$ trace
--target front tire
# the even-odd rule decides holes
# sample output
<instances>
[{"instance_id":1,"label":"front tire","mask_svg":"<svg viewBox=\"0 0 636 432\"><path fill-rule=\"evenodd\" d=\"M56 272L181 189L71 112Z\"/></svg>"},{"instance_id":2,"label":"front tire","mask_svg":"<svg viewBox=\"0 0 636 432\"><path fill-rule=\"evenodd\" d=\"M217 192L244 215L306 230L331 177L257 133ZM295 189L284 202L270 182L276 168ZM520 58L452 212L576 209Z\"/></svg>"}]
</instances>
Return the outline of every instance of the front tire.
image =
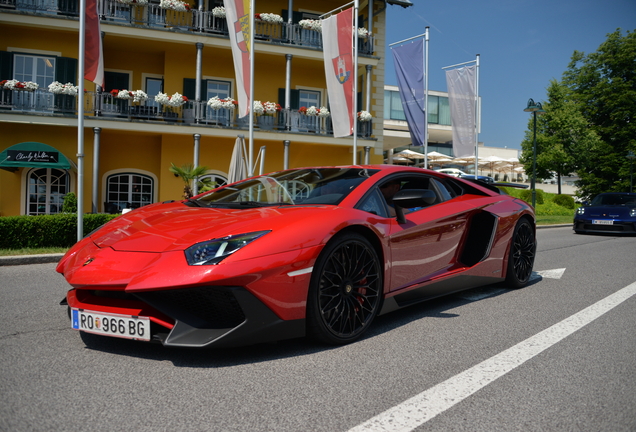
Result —
<instances>
[{"instance_id":1,"label":"front tire","mask_svg":"<svg viewBox=\"0 0 636 432\"><path fill-rule=\"evenodd\" d=\"M376 252L368 240L357 233L348 233L335 238L327 245L318 258L312 275L307 304L307 319L308 333L318 340L332 344L345 344L357 340L367 329L379 311L381 302L383 285L382 268Z\"/></svg>"},{"instance_id":2,"label":"front tire","mask_svg":"<svg viewBox=\"0 0 636 432\"><path fill-rule=\"evenodd\" d=\"M520 288L526 285L531 277L536 251L535 231L531 223L528 219L524 218L517 222L511 242L506 279L506 285L511 288Z\"/></svg>"}]
</instances>

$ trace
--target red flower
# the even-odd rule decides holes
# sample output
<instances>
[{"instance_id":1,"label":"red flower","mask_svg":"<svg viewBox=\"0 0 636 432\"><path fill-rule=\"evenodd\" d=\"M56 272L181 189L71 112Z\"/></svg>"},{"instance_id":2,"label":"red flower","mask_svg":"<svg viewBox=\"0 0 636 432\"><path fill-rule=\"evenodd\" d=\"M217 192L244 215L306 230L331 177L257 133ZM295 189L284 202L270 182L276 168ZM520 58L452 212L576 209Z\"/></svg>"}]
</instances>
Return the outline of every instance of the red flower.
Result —
<instances>
[{"instance_id":1,"label":"red flower","mask_svg":"<svg viewBox=\"0 0 636 432\"><path fill-rule=\"evenodd\" d=\"M307 110L307 107L302 107L297 111L302 114L306 114Z\"/></svg>"},{"instance_id":2,"label":"red flower","mask_svg":"<svg viewBox=\"0 0 636 432\"><path fill-rule=\"evenodd\" d=\"M110 91L110 94L116 97L118 95L119 91L120 90L114 89Z\"/></svg>"},{"instance_id":3,"label":"red flower","mask_svg":"<svg viewBox=\"0 0 636 432\"><path fill-rule=\"evenodd\" d=\"M261 19L261 15L260 13L256 13L255 16L255 20L259 21L263 20Z\"/></svg>"},{"instance_id":4,"label":"red flower","mask_svg":"<svg viewBox=\"0 0 636 432\"><path fill-rule=\"evenodd\" d=\"M184 102L188 102L188 98L184 95L182 97Z\"/></svg>"}]
</instances>

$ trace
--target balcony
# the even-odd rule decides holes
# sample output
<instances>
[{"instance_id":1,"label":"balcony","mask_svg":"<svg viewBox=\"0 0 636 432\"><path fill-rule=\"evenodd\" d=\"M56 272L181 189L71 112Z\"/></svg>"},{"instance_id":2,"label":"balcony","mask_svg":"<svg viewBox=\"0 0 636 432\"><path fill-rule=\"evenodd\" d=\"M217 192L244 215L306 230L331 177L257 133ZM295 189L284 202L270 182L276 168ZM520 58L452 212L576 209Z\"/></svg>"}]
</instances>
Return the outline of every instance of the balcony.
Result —
<instances>
[{"instance_id":1,"label":"balcony","mask_svg":"<svg viewBox=\"0 0 636 432\"><path fill-rule=\"evenodd\" d=\"M100 3L100 19L105 23L117 23L138 28L157 29L168 29L180 31L229 37L226 19L214 16L213 12L193 9L184 11L177 11L161 8L158 3L139 4L135 3L124 3L118 0L105 0ZM273 24L257 21L254 28L255 40L284 45L300 46L322 50L322 39L320 31L304 28L297 24L284 23L280 24ZM67 17L77 17L79 9L78 0L0 0L0 11L12 10L41 15ZM374 43L373 36L358 39L359 54L366 55L372 55L374 50Z\"/></svg>"},{"instance_id":2,"label":"balcony","mask_svg":"<svg viewBox=\"0 0 636 432\"><path fill-rule=\"evenodd\" d=\"M140 103L133 103L129 100L120 99L109 93L85 92L81 102L84 114L87 118L129 122L168 122L174 126L194 125L215 128L247 130L249 126L248 117L238 118L235 109L211 109L205 101L188 101L180 107L172 107L168 109L150 100ZM50 116L77 117L77 96L50 93L50 91L39 89L33 91L4 89L0 89L0 114L9 113L31 114L42 116ZM254 123L255 130L292 132L322 136L333 136L331 117L307 116L295 110L282 109L273 115L256 116ZM358 122L358 136L362 138L370 138L372 133L372 121Z\"/></svg>"}]
</instances>

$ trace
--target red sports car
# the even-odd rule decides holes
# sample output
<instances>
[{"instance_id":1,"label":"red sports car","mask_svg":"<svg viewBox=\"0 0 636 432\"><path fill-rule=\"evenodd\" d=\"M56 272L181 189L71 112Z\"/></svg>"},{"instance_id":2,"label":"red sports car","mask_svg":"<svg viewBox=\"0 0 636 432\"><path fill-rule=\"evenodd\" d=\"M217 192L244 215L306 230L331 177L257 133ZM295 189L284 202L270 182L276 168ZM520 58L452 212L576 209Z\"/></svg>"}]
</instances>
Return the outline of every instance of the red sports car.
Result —
<instances>
[{"instance_id":1,"label":"red sports car","mask_svg":"<svg viewBox=\"0 0 636 432\"><path fill-rule=\"evenodd\" d=\"M417 168L381 166L316 167L292 169L259 176L215 189L187 200L156 203L119 216L75 245L56 266L72 287L63 303L68 304L73 329L108 336L159 342L167 346L233 346L309 335L332 344L348 343L360 338L376 316L428 299L462 290L505 281L506 288L524 287L531 275L536 250L534 210L527 203L504 194L494 186Z\"/></svg>"}]
</instances>

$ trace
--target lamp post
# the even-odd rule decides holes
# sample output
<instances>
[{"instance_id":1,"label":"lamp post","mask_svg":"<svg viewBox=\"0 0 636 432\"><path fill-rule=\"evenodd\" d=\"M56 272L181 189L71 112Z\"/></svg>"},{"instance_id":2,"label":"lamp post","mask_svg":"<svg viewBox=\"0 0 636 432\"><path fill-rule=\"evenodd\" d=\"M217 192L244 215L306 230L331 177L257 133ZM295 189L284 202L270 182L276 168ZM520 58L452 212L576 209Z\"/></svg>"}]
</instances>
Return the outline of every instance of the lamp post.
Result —
<instances>
[{"instance_id":1,"label":"lamp post","mask_svg":"<svg viewBox=\"0 0 636 432\"><path fill-rule=\"evenodd\" d=\"M636 155L631 151L630 150L626 156L626 157L630 162L630 193L633 192L633 162L635 158L636 160Z\"/></svg>"},{"instance_id":2,"label":"lamp post","mask_svg":"<svg viewBox=\"0 0 636 432\"><path fill-rule=\"evenodd\" d=\"M533 166L531 183L532 199L532 204L533 208L536 208L536 166L537 152L536 129L536 120L537 114L541 114L545 113L540 102L535 103L533 99L530 98L524 111L533 113L533 132L534 136L533 143Z\"/></svg>"}]
</instances>

